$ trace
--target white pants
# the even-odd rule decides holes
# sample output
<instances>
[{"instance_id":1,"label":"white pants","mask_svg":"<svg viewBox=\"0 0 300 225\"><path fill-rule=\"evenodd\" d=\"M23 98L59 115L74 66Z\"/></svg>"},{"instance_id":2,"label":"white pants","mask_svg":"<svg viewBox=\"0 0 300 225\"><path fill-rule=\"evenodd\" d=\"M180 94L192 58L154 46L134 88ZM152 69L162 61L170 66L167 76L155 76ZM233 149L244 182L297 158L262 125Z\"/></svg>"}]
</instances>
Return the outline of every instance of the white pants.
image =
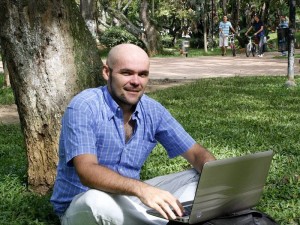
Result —
<instances>
[{"instance_id":1,"label":"white pants","mask_svg":"<svg viewBox=\"0 0 300 225\"><path fill-rule=\"evenodd\" d=\"M64 215L61 218L61 224L64 225L129 225L164 225L168 223L168 220L157 218L146 213L147 207L136 197L112 194L92 189L73 197L74 198ZM175 196L181 202L193 200L199 177L199 174L193 169L181 172L158 177L145 181L147 183L165 190L167 190Z\"/></svg>"}]
</instances>

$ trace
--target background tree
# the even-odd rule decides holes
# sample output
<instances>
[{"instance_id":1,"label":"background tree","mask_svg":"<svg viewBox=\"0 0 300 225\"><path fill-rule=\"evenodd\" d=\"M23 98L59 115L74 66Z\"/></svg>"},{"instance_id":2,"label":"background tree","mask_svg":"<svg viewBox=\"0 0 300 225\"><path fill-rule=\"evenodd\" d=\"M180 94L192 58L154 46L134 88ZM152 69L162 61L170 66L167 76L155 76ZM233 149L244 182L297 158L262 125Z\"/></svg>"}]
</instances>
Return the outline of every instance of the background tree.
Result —
<instances>
[{"instance_id":1,"label":"background tree","mask_svg":"<svg viewBox=\"0 0 300 225\"><path fill-rule=\"evenodd\" d=\"M152 56L162 51L162 47L160 41L160 36L156 28L156 25L151 21L150 14L150 7L148 0L141 0L140 3L140 18L142 22L144 30L144 31L142 35L142 39L149 55Z\"/></svg>"},{"instance_id":2,"label":"background tree","mask_svg":"<svg viewBox=\"0 0 300 225\"><path fill-rule=\"evenodd\" d=\"M4 77L3 88L10 87L11 87L9 76L9 72L8 71L6 62L5 57L5 56L2 52L1 47L0 49L1 54L3 69L4 73Z\"/></svg>"},{"instance_id":3,"label":"background tree","mask_svg":"<svg viewBox=\"0 0 300 225\"><path fill-rule=\"evenodd\" d=\"M0 0L0 34L1 46L6 59L16 102L25 139L28 161L28 187L40 193L46 193L52 186L55 179L58 153L57 149L61 115L70 99L83 88L99 85L101 81L100 76L102 63L93 38L87 28L77 6L74 1L56 0L42 0L38 1L32 0Z\"/></svg>"},{"instance_id":4,"label":"background tree","mask_svg":"<svg viewBox=\"0 0 300 225\"><path fill-rule=\"evenodd\" d=\"M157 30L154 23L150 19L149 10L150 10L149 6L149 2L146 0L144 0L139 2L139 7L134 7L133 8L133 12L129 13L127 10L131 1L127 3L125 7L120 6L121 2L117 2L117 7L116 7L116 2L112 1L113 2L103 1L101 2L104 10L110 15L111 19L111 26L120 26L127 30L128 32L132 34L138 39L142 41L145 49L150 56L158 53L161 51L160 38ZM137 5L132 3L132 5L136 6ZM138 8L140 8L138 12Z\"/></svg>"},{"instance_id":5,"label":"background tree","mask_svg":"<svg viewBox=\"0 0 300 225\"><path fill-rule=\"evenodd\" d=\"M89 30L95 39L99 38L98 37L97 33L98 29L97 30L98 25L97 23L98 19L97 0L80 0L80 11L82 16L86 23Z\"/></svg>"}]
</instances>

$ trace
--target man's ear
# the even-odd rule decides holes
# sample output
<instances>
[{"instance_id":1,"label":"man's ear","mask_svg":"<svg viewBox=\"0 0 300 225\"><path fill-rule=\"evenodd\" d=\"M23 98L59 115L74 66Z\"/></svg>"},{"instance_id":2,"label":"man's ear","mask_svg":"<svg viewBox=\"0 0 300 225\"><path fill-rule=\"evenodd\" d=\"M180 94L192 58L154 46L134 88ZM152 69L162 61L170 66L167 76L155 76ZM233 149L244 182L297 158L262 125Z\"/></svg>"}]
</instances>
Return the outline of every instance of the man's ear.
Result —
<instances>
[{"instance_id":1,"label":"man's ear","mask_svg":"<svg viewBox=\"0 0 300 225\"><path fill-rule=\"evenodd\" d=\"M105 81L106 79L106 82L109 78L110 74L110 70L109 66L105 64L106 65L103 65L102 71L102 75Z\"/></svg>"}]
</instances>

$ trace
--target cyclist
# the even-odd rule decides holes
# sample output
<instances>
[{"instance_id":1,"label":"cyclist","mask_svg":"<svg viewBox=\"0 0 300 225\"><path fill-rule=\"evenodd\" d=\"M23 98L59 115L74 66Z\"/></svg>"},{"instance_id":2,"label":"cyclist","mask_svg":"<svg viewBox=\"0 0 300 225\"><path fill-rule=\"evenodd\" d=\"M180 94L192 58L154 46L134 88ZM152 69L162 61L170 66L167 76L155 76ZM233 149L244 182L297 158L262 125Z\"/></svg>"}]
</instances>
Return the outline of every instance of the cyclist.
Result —
<instances>
[{"instance_id":1,"label":"cyclist","mask_svg":"<svg viewBox=\"0 0 300 225\"><path fill-rule=\"evenodd\" d=\"M222 52L222 56L226 55L226 51L228 46L228 37L230 29L231 29L234 34L236 32L232 26L231 22L227 20L227 16L224 15L223 18L223 22L222 20L219 24L219 45L220 47Z\"/></svg>"},{"instance_id":2,"label":"cyclist","mask_svg":"<svg viewBox=\"0 0 300 225\"><path fill-rule=\"evenodd\" d=\"M263 50L265 39L264 41L265 36L264 31L264 26L263 22L262 22L257 14L254 14L254 22L253 22L251 27L249 28L245 34L247 36L249 32L250 32L253 28L255 32L254 35L255 37L256 35L259 39L258 50L258 55L259 57L263 57L264 49Z\"/></svg>"}]
</instances>

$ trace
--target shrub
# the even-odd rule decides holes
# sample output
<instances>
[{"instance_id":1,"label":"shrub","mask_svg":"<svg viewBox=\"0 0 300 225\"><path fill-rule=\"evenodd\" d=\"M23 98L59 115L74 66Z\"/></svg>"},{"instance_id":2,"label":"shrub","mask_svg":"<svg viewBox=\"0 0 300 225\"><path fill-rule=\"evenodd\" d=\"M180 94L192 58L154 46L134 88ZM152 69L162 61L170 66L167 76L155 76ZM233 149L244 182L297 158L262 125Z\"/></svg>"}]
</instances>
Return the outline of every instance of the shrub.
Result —
<instances>
[{"instance_id":1,"label":"shrub","mask_svg":"<svg viewBox=\"0 0 300 225\"><path fill-rule=\"evenodd\" d=\"M204 42L203 44L203 38L195 37L193 38L191 38L190 41L190 47L193 48L197 48L197 49L205 47L203 46Z\"/></svg>"},{"instance_id":2,"label":"shrub","mask_svg":"<svg viewBox=\"0 0 300 225\"><path fill-rule=\"evenodd\" d=\"M133 35L124 29L120 27L111 27L104 31L104 32L100 37L99 39L101 43L102 44L109 48L111 48L119 44L126 43L130 43L135 44L141 47L143 47L143 43L139 40Z\"/></svg>"},{"instance_id":3,"label":"shrub","mask_svg":"<svg viewBox=\"0 0 300 225\"><path fill-rule=\"evenodd\" d=\"M161 38L161 42L164 48L169 48L174 47L173 38L172 36L168 35L162 35Z\"/></svg>"}]
</instances>

